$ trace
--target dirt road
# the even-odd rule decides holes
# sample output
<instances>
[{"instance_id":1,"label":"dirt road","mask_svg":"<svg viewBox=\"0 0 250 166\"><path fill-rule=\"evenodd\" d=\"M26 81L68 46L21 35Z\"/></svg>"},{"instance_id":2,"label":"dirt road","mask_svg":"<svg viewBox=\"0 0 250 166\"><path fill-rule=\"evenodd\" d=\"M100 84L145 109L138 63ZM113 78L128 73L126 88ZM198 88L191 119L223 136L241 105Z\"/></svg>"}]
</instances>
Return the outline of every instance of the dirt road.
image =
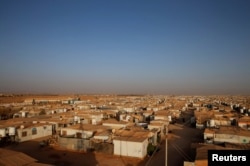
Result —
<instances>
[{"instance_id":1,"label":"dirt road","mask_svg":"<svg viewBox=\"0 0 250 166\"><path fill-rule=\"evenodd\" d=\"M192 128L188 121L183 121L181 120L176 123L169 126L170 131L172 132L168 134L167 145L167 160L168 166L183 166L184 161L194 161L195 157L195 149L191 149L191 143L203 142L202 135L203 131L195 128ZM154 154L148 166L165 166L165 157L166 153L165 149L166 143L167 142L163 141L160 146L160 150ZM185 118L187 119L190 117L189 115Z\"/></svg>"}]
</instances>

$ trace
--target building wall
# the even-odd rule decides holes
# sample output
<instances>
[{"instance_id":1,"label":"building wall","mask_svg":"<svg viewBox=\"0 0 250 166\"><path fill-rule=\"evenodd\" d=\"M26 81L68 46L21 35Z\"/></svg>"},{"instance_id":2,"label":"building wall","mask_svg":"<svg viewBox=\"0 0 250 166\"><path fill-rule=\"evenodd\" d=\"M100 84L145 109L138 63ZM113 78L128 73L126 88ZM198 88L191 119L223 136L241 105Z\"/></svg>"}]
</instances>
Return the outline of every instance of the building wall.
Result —
<instances>
[{"instance_id":1,"label":"building wall","mask_svg":"<svg viewBox=\"0 0 250 166\"><path fill-rule=\"evenodd\" d=\"M160 126L156 126L156 125L151 124L149 125L148 126L149 131L150 130L155 129L159 129L157 130L163 132L164 128L164 125Z\"/></svg>"},{"instance_id":2,"label":"building wall","mask_svg":"<svg viewBox=\"0 0 250 166\"><path fill-rule=\"evenodd\" d=\"M247 123L241 122L239 122L238 125L239 127L247 129Z\"/></svg>"},{"instance_id":3,"label":"building wall","mask_svg":"<svg viewBox=\"0 0 250 166\"><path fill-rule=\"evenodd\" d=\"M215 120L215 125L218 126L231 126L231 121L229 120L216 120L215 118L214 122Z\"/></svg>"},{"instance_id":4,"label":"building wall","mask_svg":"<svg viewBox=\"0 0 250 166\"><path fill-rule=\"evenodd\" d=\"M93 131L87 131L74 129L68 128L62 128L61 131L61 135L64 136L72 136L77 137L77 133L81 133L81 138L88 138L93 136Z\"/></svg>"},{"instance_id":5,"label":"building wall","mask_svg":"<svg viewBox=\"0 0 250 166\"><path fill-rule=\"evenodd\" d=\"M52 125L48 124L50 125L37 126L26 128L20 129L22 128L17 129L18 138L20 142L27 141L34 139L43 137L52 135ZM35 129L36 131L36 132L34 131Z\"/></svg>"},{"instance_id":6,"label":"building wall","mask_svg":"<svg viewBox=\"0 0 250 166\"><path fill-rule=\"evenodd\" d=\"M95 139L104 140L108 140L109 138L109 136L107 135L104 135L100 136L94 136Z\"/></svg>"},{"instance_id":7,"label":"building wall","mask_svg":"<svg viewBox=\"0 0 250 166\"><path fill-rule=\"evenodd\" d=\"M96 151L94 152L98 152L112 155L114 154L113 149L114 151L114 145L109 143L103 143L105 142L100 143L99 141L99 143L92 141L91 143L91 147Z\"/></svg>"},{"instance_id":8,"label":"building wall","mask_svg":"<svg viewBox=\"0 0 250 166\"><path fill-rule=\"evenodd\" d=\"M196 123L196 128L200 129L204 129L205 128L204 124L202 124Z\"/></svg>"},{"instance_id":9,"label":"building wall","mask_svg":"<svg viewBox=\"0 0 250 166\"><path fill-rule=\"evenodd\" d=\"M250 141L250 137L243 136L239 136L239 143L248 143L249 145Z\"/></svg>"},{"instance_id":10,"label":"building wall","mask_svg":"<svg viewBox=\"0 0 250 166\"><path fill-rule=\"evenodd\" d=\"M58 143L60 147L68 150L72 150L77 151L86 152L88 148L91 148L90 140L81 139L75 138L69 138L59 137L58 139Z\"/></svg>"},{"instance_id":11,"label":"building wall","mask_svg":"<svg viewBox=\"0 0 250 166\"><path fill-rule=\"evenodd\" d=\"M246 136L242 136L229 134L215 134L214 141L217 142L222 142L237 143L250 143L250 137Z\"/></svg>"},{"instance_id":12,"label":"building wall","mask_svg":"<svg viewBox=\"0 0 250 166\"><path fill-rule=\"evenodd\" d=\"M154 119L157 120L168 120L168 117L167 116L159 115L155 115Z\"/></svg>"},{"instance_id":13,"label":"building wall","mask_svg":"<svg viewBox=\"0 0 250 166\"><path fill-rule=\"evenodd\" d=\"M206 140L208 138L213 138L214 136L214 134L212 133L204 133L204 140Z\"/></svg>"},{"instance_id":14,"label":"building wall","mask_svg":"<svg viewBox=\"0 0 250 166\"><path fill-rule=\"evenodd\" d=\"M247 129L249 130L250 128L250 122L240 122L239 121L238 126L242 128Z\"/></svg>"},{"instance_id":15,"label":"building wall","mask_svg":"<svg viewBox=\"0 0 250 166\"><path fill-rule=\"evenodd\" d=\"M134 112L135 109L134 108L126 107L128 108L124 108L122 109L128 112Z\"/></svg>"},{"instance_id":16,"label":"building wall","mask_svg":"<svg viewBox=\"0 0 250 166\"><path fill-rule=\"evenodd\" d=\"M239 136L235 135L227 134L215 134L214 139L215 142L223 142L238 143L239 141Z\"/></svg>"},{"instance_id":17,"label":"building wall","mask_svg":"<svg viewBox=\"0 0 250 166\"><path fill-rule=\"evenodd\" d=\"M116 155L127 156L131 157L144 158L147 154L148 139L146 139L142 142L134 142L123 140L114 140L114 154Z\"/></svg>"},{"instance_id":18,"label":"building wall","mask_svg":"<svg viewBox=\"0 0 250 166\"><path fill-rule=\"evenodd\" d=\"M119 129L127 126L125 125L127 124L118 124L106 123L101 124L104 126L108 126L112 128L113 129Z\"/></svg>"}]
</instances>

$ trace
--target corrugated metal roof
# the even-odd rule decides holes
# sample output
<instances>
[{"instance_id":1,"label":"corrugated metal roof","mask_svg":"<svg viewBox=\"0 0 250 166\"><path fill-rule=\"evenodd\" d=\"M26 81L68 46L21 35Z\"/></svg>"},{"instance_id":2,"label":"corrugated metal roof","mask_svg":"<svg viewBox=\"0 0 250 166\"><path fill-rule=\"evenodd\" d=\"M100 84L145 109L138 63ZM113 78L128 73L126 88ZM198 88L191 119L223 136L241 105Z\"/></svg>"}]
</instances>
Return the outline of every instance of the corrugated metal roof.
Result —
<instances>
[{"instance_id":1,"label":"corrugated metal roof","mask_svg":"<svg viewBox=\"0 0 250 166\"><path fill-rule=\"evenodd\" d=\"M151 132L147 131L143 131L129 130L117 130L115 133L116 137L113 139L116 140L126 141L135 142L142 142L149 137L150 137Z\"/></svg>"}]
</instances>

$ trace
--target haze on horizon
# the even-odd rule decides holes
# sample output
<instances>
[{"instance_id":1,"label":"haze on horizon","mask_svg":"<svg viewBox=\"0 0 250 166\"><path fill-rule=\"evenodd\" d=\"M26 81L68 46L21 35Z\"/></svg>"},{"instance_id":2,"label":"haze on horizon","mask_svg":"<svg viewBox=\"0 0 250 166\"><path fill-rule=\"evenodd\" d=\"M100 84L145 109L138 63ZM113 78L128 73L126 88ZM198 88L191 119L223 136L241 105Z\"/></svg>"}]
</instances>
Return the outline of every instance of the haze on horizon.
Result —
<instances>
[{"instance_id":1,"label":"haze on horizon","mask_svg":"<svg viewBox=\"0 0 250 166\"><path fill-rule=\"evenodd\" d=\"M154 1L144 0L130 0L126 1L106 0L87 1L73 0L39 0L35 1L31 0L20 1L16 0L2 0L0 4L0 93L90 93L157 94L250 94L250 70L249 66L250 60L250 2L245 0L214 0L206 1L190 0L168 1L158 0Z\"/></svg>"}]
</instances>

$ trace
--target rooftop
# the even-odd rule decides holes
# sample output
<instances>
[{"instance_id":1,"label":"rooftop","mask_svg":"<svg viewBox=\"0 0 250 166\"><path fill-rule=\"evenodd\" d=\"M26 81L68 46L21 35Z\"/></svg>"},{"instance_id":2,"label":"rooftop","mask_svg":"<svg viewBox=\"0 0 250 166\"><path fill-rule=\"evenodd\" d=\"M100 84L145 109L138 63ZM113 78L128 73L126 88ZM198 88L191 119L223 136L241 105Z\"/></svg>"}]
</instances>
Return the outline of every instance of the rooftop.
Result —
<instances>
[{"instance_id":1,"label":"rooftop","mask_svg":"<svg viewBox=\"0 0 250 166\"><path fill-rule=\"evenodd\" d=\"M204 146L197 148L196 153L196 160L207 160L208 158L208 150L230 150L227 148L216 145L204 145Z\"/></svg>"},{"instance_id":2,"label":"rooftop","mask_svg":"<svg viewBox=\"0 0 250 166\"><path fill-rule=\"evenodd\" d=\"M222 126L219 128L215 128L205 129L205 132L203 133L208 133L221 134L225 134L238 135L250 137L250 131L248 130L237 127L229 126Z\"/></svg>"},{"instance_id":3,"label":"rooftop","mask_svg":"<svg viewBox=\"0 0 250 166\"><path fill-rule=\"evenodd\" d=\"M75 124L77 125L73 125L66 128L73 129L81 130L90 131L98 131L96 130L100 131L103 130L107 130L110 128L105 126L99 125L84 124Z\"/></svg>"}]
</instances>

